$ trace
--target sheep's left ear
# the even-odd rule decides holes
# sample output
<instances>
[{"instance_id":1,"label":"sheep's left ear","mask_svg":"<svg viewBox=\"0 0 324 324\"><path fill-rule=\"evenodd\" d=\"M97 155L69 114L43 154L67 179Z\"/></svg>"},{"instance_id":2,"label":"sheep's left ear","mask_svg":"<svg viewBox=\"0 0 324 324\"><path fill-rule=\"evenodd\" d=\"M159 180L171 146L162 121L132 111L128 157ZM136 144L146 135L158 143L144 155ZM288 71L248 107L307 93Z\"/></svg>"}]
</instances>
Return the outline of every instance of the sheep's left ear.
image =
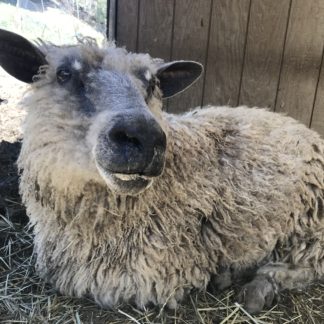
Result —
<instances>
[{"instance_id":1,"label":"sheep's left ear","mask_svg":"<svg viewBox=\"0 0 324 324\"><path fill-rule=\"evenodd\" d=\"M189 87L200 77L203 71L203 67L200 63L193 61L174 61L168 63L162 64L159 68L157 72L157 76L160 81L160 87L162 91L164 99L172 97L187 89Z\"/></svg>"}]
</instances>

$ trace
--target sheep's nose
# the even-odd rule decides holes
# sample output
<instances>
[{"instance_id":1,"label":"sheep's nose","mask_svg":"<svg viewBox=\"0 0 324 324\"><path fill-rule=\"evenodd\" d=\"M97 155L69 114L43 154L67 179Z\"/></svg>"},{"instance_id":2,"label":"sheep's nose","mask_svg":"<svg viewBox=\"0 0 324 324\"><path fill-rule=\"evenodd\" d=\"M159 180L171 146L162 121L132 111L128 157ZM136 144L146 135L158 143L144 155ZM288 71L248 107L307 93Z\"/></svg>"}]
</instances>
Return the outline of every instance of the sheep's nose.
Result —
<instances>
[{"instance_id":1,"label":"sheep's nose","mask_svg":"<svg viewBox=\"0 0 324 324\"><path fill-rule=\"evenodd\" d=\"M164 164L164 155L166 147L166 136L159 124L152 118L140 118L131 118L118 120L106 134L101 142L102 150L103 154L100 153L101 157L99 163L112 173L133 174L139 174L149 176L157 176L161 174Z\"/></svg>"},{"instance_id":2,"label":"sheep's nose","mask_svg":"<svg viewBox=\"0 0 324 324\"><path fill-rule=\"evenodd\" d=\"M116 126L111 129L109 133L109 138L111 143L121 148L128 149L134 149L143 150L143 147L142 142L139 137L140 137L139 134L128 128L120 127L119 124L116 128Z\"/></svg>"}]
</instances>

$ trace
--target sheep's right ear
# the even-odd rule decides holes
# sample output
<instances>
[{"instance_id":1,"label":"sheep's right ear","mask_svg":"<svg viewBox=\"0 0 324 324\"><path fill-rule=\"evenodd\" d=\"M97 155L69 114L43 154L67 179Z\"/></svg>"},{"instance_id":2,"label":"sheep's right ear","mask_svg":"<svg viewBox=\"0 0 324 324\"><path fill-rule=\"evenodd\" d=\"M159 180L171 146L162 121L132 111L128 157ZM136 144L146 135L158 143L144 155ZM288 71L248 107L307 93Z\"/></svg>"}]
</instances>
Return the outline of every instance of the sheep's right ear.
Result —
<instances>
[{"instance_id":1,"label":"sheep's right ear","mask_svg":"<svg viewBox=\"0 0 324 324\"><path fill-rule=\"evenodd\" d=\"M33 83L33 76L38 75L39 67L47 64L44 54L34 45L30 42L21 36L11 32L1 29L0 30L0 63L1 67L5 70L11 75L17 79L26 83Z\"/></svg>"},{"instance_id":2,"label":"sheep's right ear","mask_svg":"<svg viewBox=\"0 0 324 324\"><path fill-rule=\"evenodd\" d=\"M164 99L172 97L180 93L188 88L195 82L199 79L203 72L203 67L200 63L193 61L174 61L160 65L157 72L157 76L160 82L160 88L162 91L163 97Z\"/></svg>"}]
</instances>

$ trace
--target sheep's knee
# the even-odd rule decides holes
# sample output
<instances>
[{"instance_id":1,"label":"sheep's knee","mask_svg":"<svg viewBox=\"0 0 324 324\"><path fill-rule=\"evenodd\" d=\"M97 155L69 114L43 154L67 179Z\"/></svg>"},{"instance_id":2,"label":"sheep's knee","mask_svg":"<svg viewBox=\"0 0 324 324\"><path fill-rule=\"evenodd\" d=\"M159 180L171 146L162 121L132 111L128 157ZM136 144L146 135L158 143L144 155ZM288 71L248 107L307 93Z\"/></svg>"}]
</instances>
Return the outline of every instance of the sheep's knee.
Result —
<instances>
[{"instance_id":1,"label":"sheep's knee","mask_svg":"<svg viewBox=\"0 0 324 324\"><path fill-rule=\"evenodd\" d=\"M238 295L238 302L244 305L244 307L249 313L254 314L260 312L265 307L271 307L273 301L276 294L276 287L269 277L265 275L257 275L252 281L244 285Z\"/></svg>"},{"instance_id":2,"label":"sheep's knee","mask_svg":"<svg viewBox=\"0 0 324 324\"><path fill-rule=\"evenodd\" d=\"M212 275L209 283L207 289L214 294L215 294L228 288L232 285L232 274L230 269L226 269L219 274L217 275Z\"/></svg>"},{"instance_id":3,"label":"sheep's knee","mask_svg":"<svg viewBox=\"0 0 324 324\"><path fill-rule=\"evenodd\" d=\"M243 304L247 311L253 314L261 311L265 307L270 307L272 304L274 299L279 291L287 289L299 289L303 288L312 282L315 278L315 271L309 267L301 267L285 263L270 263L258 269L255 279L243 286L238 295L238 301Z\"/></svg>"}]
</instances>

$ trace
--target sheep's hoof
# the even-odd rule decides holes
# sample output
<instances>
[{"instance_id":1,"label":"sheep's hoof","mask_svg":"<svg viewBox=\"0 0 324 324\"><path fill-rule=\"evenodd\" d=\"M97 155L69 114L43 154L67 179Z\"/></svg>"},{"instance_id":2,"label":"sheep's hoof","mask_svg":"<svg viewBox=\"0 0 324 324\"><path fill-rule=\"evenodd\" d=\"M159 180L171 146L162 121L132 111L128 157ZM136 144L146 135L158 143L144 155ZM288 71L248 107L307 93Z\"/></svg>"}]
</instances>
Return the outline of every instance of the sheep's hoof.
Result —
<instances>
[{"instance_id":1,"label":"sheep's hoof","mask_svg":"<svg viewBox=\"0 0 324 324\"><path fill-rule=\"evenodd\" d=\"M211 279L208 285L207 290L213 294L216 294L228 288L232 285L231 271L230 270L226 270L217 275L213 275L212 274Z\"/></svg>"},{"instance_id":2,"label":"sheep's hoof","mask_svg":"<svg viewBox=\"0 0 324 324\"><path fill-rule=\"evenodd\" d=\"M275 295L275 291L273 283L271 282L269 278L263 275L257 275L252 281L244 285L238 295L238 302L243 305L246 311L247 311L251 314L255 314L261 312L264 307L270 308L274 300Z\"/></svg>"}]
</instances>

